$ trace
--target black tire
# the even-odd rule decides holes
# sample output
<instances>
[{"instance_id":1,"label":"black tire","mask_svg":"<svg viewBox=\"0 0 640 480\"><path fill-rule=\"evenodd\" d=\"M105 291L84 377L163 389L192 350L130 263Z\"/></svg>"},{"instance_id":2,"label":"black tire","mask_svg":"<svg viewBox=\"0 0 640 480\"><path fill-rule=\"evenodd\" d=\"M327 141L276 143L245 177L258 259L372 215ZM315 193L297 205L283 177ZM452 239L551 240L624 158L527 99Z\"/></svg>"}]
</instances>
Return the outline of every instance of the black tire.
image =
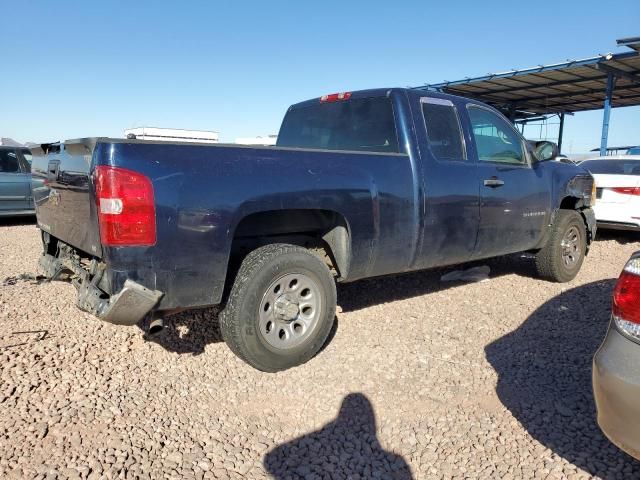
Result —
<instances>
[{"instance_id":1,"label":"black tire","mask_svg":"<svg viewBox=\"0 0 640 480\"><path fill-rule=\"evenodd\" d=\"M224 309L220 315L220 326L223 339L237 356L256 369L267 372L281 371L305 363L322 348L334 324L336 304L336 286L332 275L327 266L317 257L304 248L287 244L271 244L259 248L249 253L240 266ZM262 331L260 310L269 304L262 305L270 292L269 287L288 275L299 275L303 278L312 280L319 304L315 313L313 326L299 344L291 348L281 349L273 347L274 339ZM298 315L303 314L300 308Z\"/></svg>"},{"instance_id":2,"label":"black tire","mask_svg":"<svg viewBox=\"0 0 640 480\"><path fill-rule=\"evenodd\" d=\"M572 210L559 210L554 223L551 227L551 233L547 243L536 255L536 269L539 277L548 280L562 283L570 281L576 277L583 263L586 252L587 242L587 235L584 220L579 212ZM573 249L574 241L567 242L571 247L564 247L562 242L574 237L574 232L578 236Z\"/></svg>"}]
</instances>

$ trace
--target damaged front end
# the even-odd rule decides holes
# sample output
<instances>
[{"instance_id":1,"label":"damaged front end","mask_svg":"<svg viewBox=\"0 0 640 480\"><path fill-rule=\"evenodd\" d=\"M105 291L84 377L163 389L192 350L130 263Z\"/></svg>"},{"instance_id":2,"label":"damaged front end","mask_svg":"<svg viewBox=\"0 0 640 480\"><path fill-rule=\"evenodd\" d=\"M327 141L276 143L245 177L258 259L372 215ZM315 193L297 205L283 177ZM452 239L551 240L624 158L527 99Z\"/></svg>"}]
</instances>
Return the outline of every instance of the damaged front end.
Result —
<instances>
[{"instance_id":1,"label":"damaged front end","mask_svg":"<svg viewBox=\"0 0 640 480\"><path fill-rule=\"evenodd\" d=\"M110 295L99 287L106 268L104 263L95 258L89 259L82 257L73 247L58 241L55 250L55 254L48 253L51 249L45 247L45 252L39 261L39 265L48 279L55 280L67 277L78 291L77 307L107 322L120 325L135 325L149 314L158 303L162 296L162 292L155 290L151 290L129 279L125 281L123 286L118 293Z\"/></svg>"}]
</instances>

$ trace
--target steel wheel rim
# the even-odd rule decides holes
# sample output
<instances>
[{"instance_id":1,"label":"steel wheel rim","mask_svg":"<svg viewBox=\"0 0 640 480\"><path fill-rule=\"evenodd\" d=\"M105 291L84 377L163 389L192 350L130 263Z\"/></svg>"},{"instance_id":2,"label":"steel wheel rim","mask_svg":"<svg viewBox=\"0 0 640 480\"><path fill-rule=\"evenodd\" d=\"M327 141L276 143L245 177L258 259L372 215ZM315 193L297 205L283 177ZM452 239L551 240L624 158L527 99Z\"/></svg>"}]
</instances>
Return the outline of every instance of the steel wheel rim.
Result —
<instances>
[{"instance_id":1,"label":"steel wheel rim","mask_svg":"<svg viewBox=\"0 0 640 480\"><path fill-rule=\"evenodd\" d=\"M306 274L298 273L291 273L282 276L271 283L264 293L259 306L259 332L263 339L273 348L283 350L294 348L305 342L315 330L319 322L322 306L321 290L318 282Z\"/></svg>"},{"instance_id":2,"label":"steel wheel rim","mask_svg":"<svg viewBox=\"0 0 640 480\"><path fill-rule=\"evenodd\" d=\"M568 267L572 267L576 265L582 254L581 247L581 236L579 230L576 226L572 226L565 234L561 243L563 263Z\"/></svg>"}]
</instances>

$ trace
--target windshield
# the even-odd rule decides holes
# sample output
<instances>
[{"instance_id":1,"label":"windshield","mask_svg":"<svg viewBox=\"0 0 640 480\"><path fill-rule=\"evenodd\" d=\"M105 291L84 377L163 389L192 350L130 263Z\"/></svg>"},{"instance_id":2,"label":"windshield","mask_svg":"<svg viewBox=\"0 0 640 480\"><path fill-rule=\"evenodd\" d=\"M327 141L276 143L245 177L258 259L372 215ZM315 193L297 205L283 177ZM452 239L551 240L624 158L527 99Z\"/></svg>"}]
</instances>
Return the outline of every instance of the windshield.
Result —
<instances>
[{"instance_id":1,"label":"windshield","mask_svg":"<svg viewBox=\"0 0 640 480\"><path fill-rule=\"evenodd\" d=\"M627 150L626 154L629 155L640 155L640 146L636 146L638 147L633 147Z\"/></svg>"},{"instance_id":2,"label":"windshield","mask_svg":"<svg viewBox=\"0 0 640 480\"><path fill-rule=\"evenodd\" d=\"M292 109L285 115L276 146L318 149L368 151L377 152L398 153L399 149L391 100L386 97L373 97L344 101L320 103Z\"/></svg>"},{"instance_id":3,"label":"windshield","mask_svg":"<svg viewBox=\"0 0 640 480\"><path fill-rule=\"evenodd\" d=\"M590 160L582 162L582 163L579 165L593 174L630 175L640 175L640 160Z\"/></svg>"},{"instance_id":4,"label":"windshield","mask_svg":"<svg viewBox=\"0 0 640 480\"><path fill-rule=\"evenodd\" d=\"M31 164L32 162L32 154L30 150L28 149L22 149L20 150L23 155L23 156L28 163Z\"/></svg>"}]
</instances>

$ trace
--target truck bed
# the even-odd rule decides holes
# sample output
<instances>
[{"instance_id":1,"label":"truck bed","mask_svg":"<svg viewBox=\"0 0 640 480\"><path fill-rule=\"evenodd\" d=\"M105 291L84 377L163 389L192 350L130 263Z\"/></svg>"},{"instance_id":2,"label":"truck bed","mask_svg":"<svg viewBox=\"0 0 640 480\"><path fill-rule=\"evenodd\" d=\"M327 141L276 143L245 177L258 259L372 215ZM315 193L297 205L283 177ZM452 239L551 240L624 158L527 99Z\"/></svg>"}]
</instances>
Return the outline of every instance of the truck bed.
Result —
<instances>
[{"instance_id":1,"label":"truck bed","mask_svg":"<svg viewBox=\"0 0 640 480\"><path fill-rule=\"evenodd\" d=\"M403 154L306 149L136 140L101 137L71 140L34 149L33 179L45 180L45 185L34 191L40 229L56 239L77 249L87 257L99 259L108 267L100 287L109 295L119 292L128 278L147 288L164 292L159 309L167 309L217 304L221 299L234 235L242 229L241 221L256 212L283 211L285 223L289 213L301 210L336 212L353 223L347 227L357 233L351 240L349 255L355 268L349 272L349 279L410 269L420 224L414 195L416 188L410 156ZM119 248L101 246L92 172L99 165L109 165L137 171L151 179L155 196L157 243L151 246ZM396 236L398 231L404 232L399 242ZM300 234L309 227L302 224Z\"/></svg>"}]
</instances>

